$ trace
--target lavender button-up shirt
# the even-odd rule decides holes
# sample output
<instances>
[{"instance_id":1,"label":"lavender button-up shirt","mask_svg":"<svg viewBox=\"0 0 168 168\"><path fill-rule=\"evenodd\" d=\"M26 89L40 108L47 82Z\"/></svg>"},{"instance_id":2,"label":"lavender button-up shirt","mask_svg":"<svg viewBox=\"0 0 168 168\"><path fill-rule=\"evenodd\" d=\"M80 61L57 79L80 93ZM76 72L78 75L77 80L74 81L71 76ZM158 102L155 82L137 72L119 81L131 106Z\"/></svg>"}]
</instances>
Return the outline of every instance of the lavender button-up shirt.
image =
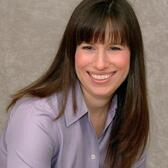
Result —
<instances>
[{"instance_id":1,"label":"lavender button-up shirt","mask_svg":"<svg viewBox=\"0 0 168 168\"><path fill-rule=\"evenodd\" d=\"M110 110L109 111L105 127L100 137L97 137L95 132L89 120L87 107L86 107L80 87L77 85L77 103L78 109L75 115L73 111L72 105L71 90L69 94L65 111L65 114L57 120L54 120L59 112L59 95L55 94L46 98L22 98L17 102L11 111L9 119L7 124L0 139L0 168L103 168L103 164L107 148L107 142L110 134L110 130L117 105L117 97L115 96L112 101ZM145 168L145 158L144 156L132 167L137 168Z\"/></svg>"}]
</instances>

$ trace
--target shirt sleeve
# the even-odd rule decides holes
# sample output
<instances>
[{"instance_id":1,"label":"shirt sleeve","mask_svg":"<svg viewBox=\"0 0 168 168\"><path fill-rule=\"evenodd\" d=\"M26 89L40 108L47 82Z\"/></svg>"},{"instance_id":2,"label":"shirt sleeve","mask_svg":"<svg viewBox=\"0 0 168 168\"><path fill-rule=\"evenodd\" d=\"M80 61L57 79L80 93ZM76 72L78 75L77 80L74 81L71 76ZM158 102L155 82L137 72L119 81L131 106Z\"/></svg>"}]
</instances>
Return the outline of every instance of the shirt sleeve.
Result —
<instances>
[{"instance_id":1,"label":"shirt sleeve","mask_svg":"<svg viewBox=\"0 0 168 168\"><path fill-rule=\"evenodd\" d=\"M146 168L146 156L147 152L146 154L146 148L143 153L139 159L134 165L133 168Z\"/></svg>"},{"instance_id":2,"label":"shirt sleeve","mask_svg":"<svg viewBox=\"0 0 168 168\"><path fill-rule=\"evenodd\" d=\"M54 151L54 145L55 143L50 133L52 132L51 130L52 126L51 123L51 119L46 115L36 112L37 109L33 108L31 105L27 105L23 104L25 105L21 105L13 110L9 121L7 130L6 134L7 156L7 168L51 168L51 161Z\"/></svg>"}]
</instances>

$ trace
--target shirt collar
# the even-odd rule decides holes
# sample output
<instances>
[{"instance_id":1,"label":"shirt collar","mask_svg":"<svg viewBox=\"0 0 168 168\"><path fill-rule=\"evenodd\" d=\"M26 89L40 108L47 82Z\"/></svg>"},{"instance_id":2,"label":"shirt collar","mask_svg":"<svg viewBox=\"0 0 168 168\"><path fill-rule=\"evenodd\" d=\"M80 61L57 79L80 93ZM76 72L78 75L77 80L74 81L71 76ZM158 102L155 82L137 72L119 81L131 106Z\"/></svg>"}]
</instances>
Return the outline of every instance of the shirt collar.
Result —
<instances>
[{"instance_id":1,"label":"shirt collar","mask_svg":"<svg viewBox=\"0 0 168 168\"><path fill-rule=\"evenodd\" d=\"M77 121L81 118L86 114L88 113L88 110L84 100L83 95L79 82L77 82L76 87L76 98L77 108L76 113L74 113L73 106L72 93L72 89L70 89L67 100L67 102L65 110L65 118L66 126L68 127ZM117 95L114 95L112 99L111 104L109 109L106 123L104 131L107 128L112 121L115 115L117 107Z\"/></svg>"},{"instance_id":2,"label":"shirt collar","mask_svg":"<svg viewBox=\"0 0 168 168\"><path fill-rule=\"evenodd\" d=\"M110 107L108 113L107 119L104 130L108 129L107 128L113 120L116 113L117 106L117 102L118 98L117 100L117 95L114 95L112 99Z\"/></svg>"},{"instance_id":3,"label":"shirt collar","mask_svg":"<svg viewBox=\"0 0 168 168\"><path fill-rule=\"evenodd\" d=\"M72 90L72 89L69 90L68 99L67 97L67 102L65 110L65 119L67 127L68 127L72 124L77 121L88 112L88 110L84 100L83 95L79 82L77 82L75 90L76 92L76 97L77 109L75 114L73 108Z\"/></svg>"}]
</instances>

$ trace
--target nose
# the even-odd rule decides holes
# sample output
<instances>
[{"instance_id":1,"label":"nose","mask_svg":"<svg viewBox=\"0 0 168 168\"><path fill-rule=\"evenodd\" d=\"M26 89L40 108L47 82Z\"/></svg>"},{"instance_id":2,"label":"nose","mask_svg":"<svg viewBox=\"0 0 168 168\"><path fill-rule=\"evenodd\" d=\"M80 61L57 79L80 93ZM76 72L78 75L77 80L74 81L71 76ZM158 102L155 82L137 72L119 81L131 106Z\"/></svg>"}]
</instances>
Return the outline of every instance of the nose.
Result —
<instances>
[{"instance_id":1,"label":"nose","mask_svg":"<svg viewBox=\"0 0 168 168\"><path fill-rule=\"evenodd\" d=\"M97 52L95 56L94 63L95 68L98 70L103 70L107 68L108 64L108 59L106 53L106 51L104 50L101 50L97 51Z\"/></svg>"}]
</instances>

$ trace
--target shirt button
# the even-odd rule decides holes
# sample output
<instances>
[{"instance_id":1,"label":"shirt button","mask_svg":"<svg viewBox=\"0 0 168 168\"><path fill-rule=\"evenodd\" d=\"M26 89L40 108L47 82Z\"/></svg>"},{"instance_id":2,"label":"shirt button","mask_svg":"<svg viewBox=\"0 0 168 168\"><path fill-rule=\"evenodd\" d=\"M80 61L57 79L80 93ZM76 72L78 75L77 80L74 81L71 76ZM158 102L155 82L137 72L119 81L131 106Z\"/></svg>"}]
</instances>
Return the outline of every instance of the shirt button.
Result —
<instances>
[{"instance_id":1,"label":"shirt button","mask_svg":"<svg viewBox=\"0 0 168 168\"><path fill-rule=\"evenodd\" d=\"M91 158L92 160L96 159L96 155L95 154L91 154Z\"/></svg>"}]
</instances>

